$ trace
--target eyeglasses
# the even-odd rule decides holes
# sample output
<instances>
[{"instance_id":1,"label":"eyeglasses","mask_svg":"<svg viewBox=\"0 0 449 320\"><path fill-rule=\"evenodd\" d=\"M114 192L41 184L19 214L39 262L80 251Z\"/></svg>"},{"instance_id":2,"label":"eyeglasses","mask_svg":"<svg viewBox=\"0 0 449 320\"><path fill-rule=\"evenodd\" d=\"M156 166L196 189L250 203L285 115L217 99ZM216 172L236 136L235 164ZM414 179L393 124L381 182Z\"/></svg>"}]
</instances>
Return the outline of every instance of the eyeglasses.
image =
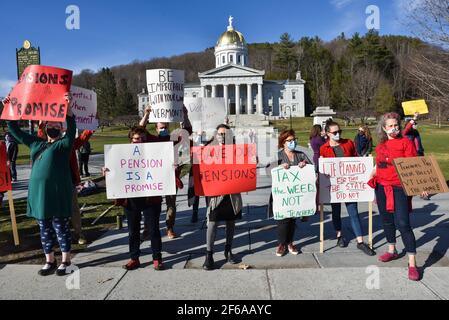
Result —
<instances>
[{"instance_id":1,"label":"eyeglasses","mask_svg":"<svg viewBox=\"0 0 449 320\"><path fill-rule=\"evenodd\" d=\"M340 130L333 132L328 132L333 135L340 134L342 133L342 130Z\"/></svg>"},{"instance_id":2,"label":"eyeglasses","mask_svg":"<svg viewBox=\"0 0 449 320\"><path fill-rule=\"evenodd\" d=\"M284 140L289 143L289 142L296 141L297 141L297 138L293 138L295 139L290 139Z\"/></svg>"}]
</instances>

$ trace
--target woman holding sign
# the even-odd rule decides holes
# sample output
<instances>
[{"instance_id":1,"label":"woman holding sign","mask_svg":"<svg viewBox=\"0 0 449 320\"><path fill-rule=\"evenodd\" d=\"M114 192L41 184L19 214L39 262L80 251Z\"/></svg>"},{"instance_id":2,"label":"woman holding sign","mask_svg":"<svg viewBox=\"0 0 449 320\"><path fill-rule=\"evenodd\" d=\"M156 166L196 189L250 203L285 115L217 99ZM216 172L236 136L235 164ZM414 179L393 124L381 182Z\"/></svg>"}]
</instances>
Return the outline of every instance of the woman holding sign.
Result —
<instances>
[{"instance_id":1,"label":"woman holding sign","mask_svg":"<svg viewBox=\"0 0 449 320\"><path fill-rule=\"evenodd\" d=\"M29 147L31 151L32 167L29 183L28 193L27 216L37 219L40 229L41 241L46 258L46 264L38 273L42 276L47 276L54 272L61 276L66 274L66 270L71 264L70 256L71 246L70 221L72 213L72 181L69 160L76 133L76 125L71 106L71 96L68 92L65 96L68 104L66 121L67 125L67 132L62 138L62 124L58 122L48 122L45 128L47 140L40 139L21 130L17 121L8 121L9 130L16 140ZM62 263L58 268L53 248L58 240L62 253Z\"/></svg>"},{"instance_id":2,"label":"woman holding sign","mask_svg":"<svg viewBox=\"0 0 449 320\"><path fill-rule=\"evenodd\" d=\"M409 256L408 275L410 280L417 281L421 278L416 265L416 240L410 222L411 202L411 198L406 195L401 185L401 182L392 161L397 158L410 157L417 157L416 149L411 141L401 135L400 122L400 118L398 114L394 113L387 113L381 117L378 125L377 132L379 143L376 149L376 163L375 172L373 173L374 179L370 181L370 185L375 188L377 203L382 220L385 235L389 244L388 251L378 258L382 262L388 262L397 259L399 256L396 250L396 230L399 229L405 249Z\"/></svg>"},{"instance_id":3,"label":"woman holding sign","mask_svg":"<svg viewBox=\"0 0 449 320\"><path fill-rule=\"evenodd\" d=\"M232 194L209 197L207 212L207 252L204 264L203 265L203 269L208 270L213 270L214 268L213 252L217 229L219 222L225 221L226 225L226 242L224 254L227 262L234 264L237 262L231 250L235 231L235 220L242 218L242 198L240 193L238 194ZM222 124L217 127L217 131L215 136L209 144L212 145L217 145L234 144L234 138L229 126Z\"/></svg>"},{"instance_id":4,"label":"woman holding sign","mask_svg":"<svg viewBox=\"0 0 449 320\"><path fill-rule=\"evenodd\" d=\"M320 153L321 157L329 158L352 157L357 157L357 154L355 146L352 140L340 138L342 131L340 128L339 124L330 119L326 122L325 131L329 139L320 149ZM357 202L345 202L350 219L352 228L357 240L357 248L369 256L373 256L376 254L363 240L362 233L362 229L358 212L358 207ZM335 230L337 234L337 246L344 248L346 245L345 241L342 235L341 208L341 203L332 203L332 219Z\"/></svg>"},{"instance_id":5,"label":"woman holding sign","mask_svg":"<svg viewBox=\"0 0 449 320\"><path fill-rule=\"evenodd\" d=\"M308 164L312 163L305 153L296 150L297 142L295 131L291 130L284 130L279 136L279 148L283 150L278 152L278 164L287 170L292 166L298 166L303 169ZM282 257L288 252L294 255L300 254L297 248L294 244L294 237L296 226L296 218L287 218L277 221L278 245L276 250L276 254L278 257ZM272 206L273 197L271 196L269 205Z\"/></svg>"}]
</instances>

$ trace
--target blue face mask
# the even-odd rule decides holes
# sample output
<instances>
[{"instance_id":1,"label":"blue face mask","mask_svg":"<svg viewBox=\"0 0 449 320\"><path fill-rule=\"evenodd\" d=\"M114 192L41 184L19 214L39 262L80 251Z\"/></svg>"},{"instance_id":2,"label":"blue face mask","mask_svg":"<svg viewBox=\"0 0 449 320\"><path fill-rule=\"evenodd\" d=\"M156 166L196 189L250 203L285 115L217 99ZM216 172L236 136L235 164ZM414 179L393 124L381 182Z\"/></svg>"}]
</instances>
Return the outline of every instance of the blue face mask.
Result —
<instances>
[{"instance_id":1,"label":"blue face mask","mask_svg":"<svg viewBox=\"0 0 449 320\"><path fill-rule=\"evenodd\" d=\"M166 129L164 129L159 132L159 136L164 137L169 136L169 131Z\"/></svg>"},{"instance_id":2,"label":"blue face mask","mask_svg":"<svg viewBox=\"0 0 449 320\"><path fill-rule=\"evenodd\" d=\"M291 151L295 150L297 145L296 142L297 141L290 141L287 146L290 151Z\"/></svg>"}]
</instances>

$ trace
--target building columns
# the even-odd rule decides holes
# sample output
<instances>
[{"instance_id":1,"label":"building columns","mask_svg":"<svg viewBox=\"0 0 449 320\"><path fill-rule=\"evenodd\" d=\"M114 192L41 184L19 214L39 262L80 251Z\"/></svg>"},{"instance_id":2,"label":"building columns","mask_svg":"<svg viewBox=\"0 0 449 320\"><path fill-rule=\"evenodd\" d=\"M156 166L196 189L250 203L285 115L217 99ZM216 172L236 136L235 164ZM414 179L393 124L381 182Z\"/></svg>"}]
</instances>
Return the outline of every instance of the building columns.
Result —
<instances>
[{"instance_id":1,"label":"building columns","mask_svg":"<svg viewBox=\"0 0 449 320\"><path fill-rule=\"evenodd\" d=\"M247 84L247 113L248 115L252 114L252 103L253 105L252 96L252 84Z\"/></svg>"},{"instance_id":2,"label":"building columns","mask_svg":"<svg viewBox=\"0 0 449 320\"><path fill-rule=\"evenodd\" d=\"M235 101L236 115L240 115L240 86L239 84L235 84Z\"/></svg>"},{"instance_id":3,"label":"building columns","mask_svg":"<svg viewBox=\"0 0 449 320\"><path fill-rule=\"evenodd\" d=\"M217 90L216 92L217 87L216 85L212 85L212 93L211 97L214 98L216 98Z\"/></svg>"},{"instance_id":4,"label":"building columns","mask_svg":"<svg viewBox=\"0 0 449 320\"><path fill-rule=\"evenodd\" d=\"M230 110L228 104L228 98L229 100L228 95L229 97L228 90L228 85L223 85L224 93L225 106L227 111L227 115L230 115Z\"/></svg>"},{"instance_id":5,"label":"building columns","mask_svg":"<svg viewBox=\"0 0 449 320\"><path fill-rule=\"evenodd\" d=\"M206 90L206 86L202 86L201 89L202 97L205 98L206 98L207 91Z\"/></svg>"},{"instance_id":6,"label":"building columns","mask_svg":"<svg viewBox=\"0 0 449 320\"><path fill-rule=\"evenodd\" d=\"M262 84L258 84L258 94L257 109L257 113L261 115L263 115L263 91Z\"/></svg>"}]
</instances>

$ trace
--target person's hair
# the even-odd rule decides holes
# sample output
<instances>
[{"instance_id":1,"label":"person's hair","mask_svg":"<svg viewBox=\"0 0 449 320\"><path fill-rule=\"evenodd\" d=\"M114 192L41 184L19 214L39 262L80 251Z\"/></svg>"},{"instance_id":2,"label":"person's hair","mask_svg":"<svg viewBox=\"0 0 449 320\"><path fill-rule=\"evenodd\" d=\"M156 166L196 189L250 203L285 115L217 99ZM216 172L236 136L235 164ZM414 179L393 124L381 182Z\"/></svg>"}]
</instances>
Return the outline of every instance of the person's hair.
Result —
<instances>
[{"instance_id":1,"label":"person's hair","mask_svg":"<svg viewBox=\"0 0 449 320\"><path fill-rule=\"evenodd\" d=\"M217 126L213 136L209 141L205 144L206 146L212 144L212 145L217 143L216 136L218 132L219 129L227 129L225 130L229 133L225 139L228 141L230 140L227 140L232 138L232 143L235 143L235 138L230 127L231 126L229 126L225 124L221 124Z\"/></svg>"},{"instance_id":2,"label":"person's hair","mask_svg":"<svg viewBox=\"0 0 449 320\"><path fill-rule=\"evenodd\" d=\"M340 125L338 123L331 119L328 119L325 123L325 130L326 132L330 132L330 127L334 126L338 126L340 129Z\"/></svg>"},{"instance_id":3,"label":"person's hair","mask_svg":"<svg viewBox=\"0 0 449 320\"><path fill-rule=\"evenodd\" d=\"M293 136L296 137L295 131L291 129L289 130L285 130L280 133L278 140L278 145L279 149L283 149L284 147L285 142L289 136Z\"/></svg>"},{"instance_id":4,"label":"person's hair","mask_svg":"<svg viewBox=\"0 0 449 320\"><path fill-rule=\"evenodd\" d=\"M322 129L321 125L320 125L316 124L318 125L313 125L313 128L312 126L309 138L311 139L318 136L321 136Z\"/></svg>"},{"instance_id":5,"label":"person's hair","mask_svg":"<svg viewBox=\"0 0 449 320\"><path fill-rule=\"evenodd\" d=\"M372 137L369 127L366 125L364 125L359 128L362 128L364 131L364 133L366 137L368 140L368 141L372 139Z\"/></svg>"},{"instance_id":6,"label":"person's hair","mask_svg":"<svg viewBox=\"0 0 449 320\"><path fill-rule=\"evenodd\" d=\"M134 126L129 132L128 137L131 143L132 141L132 139L135 134L142 135L146 136L148 132L147 131L144 127L138 126Z\"/></svg>"},{"instance_id":7,"label":"person's hair","mask_svg":"<svg viewBox=\"0 0 449 320\"><path fill-rule=\"evenodd\" d=\"M395 119L398 121L399 129L399 133L397 137L402 137L401 132L401 120L399 114L398 114L394 112L390 112L385 114L380 117L376 130L376 132L378 139L378 143L383 143L388 140L388 136L384 130L384 128L386 125L387 120L391 119Z\"/></svg>"},{"instance_id":8,"label":"person's hair","mask_svg":"<svg viewBox=\"0 0 449 320\"><path fill-rule=\"evenodd\" d=\"M218 130L223 128L227 130L230 130L230 127L228 125L224 124L221 124L216 127L217 132Z\"/></svg>"}]
</instances>

